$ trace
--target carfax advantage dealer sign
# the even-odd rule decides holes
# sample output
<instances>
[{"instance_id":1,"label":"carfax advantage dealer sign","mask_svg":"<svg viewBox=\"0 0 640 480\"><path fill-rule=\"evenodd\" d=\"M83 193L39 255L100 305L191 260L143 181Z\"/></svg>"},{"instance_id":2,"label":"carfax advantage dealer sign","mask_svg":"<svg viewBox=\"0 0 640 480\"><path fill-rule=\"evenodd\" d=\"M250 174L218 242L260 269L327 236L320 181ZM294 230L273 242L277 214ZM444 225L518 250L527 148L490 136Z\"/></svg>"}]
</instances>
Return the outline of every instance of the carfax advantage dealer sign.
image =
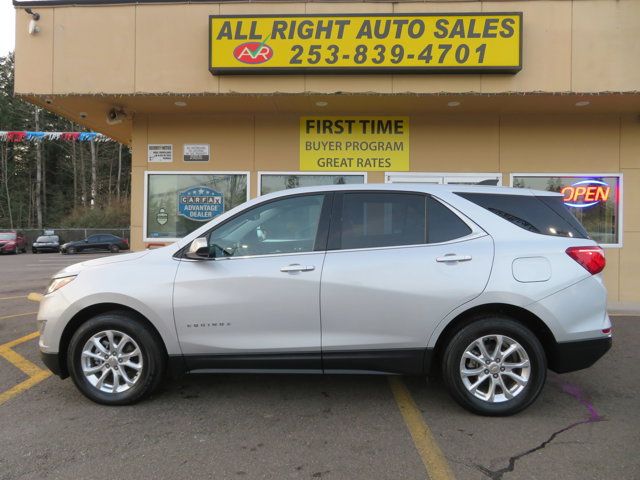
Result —
<instances>
[{"instance_id":1,"label":"carfax advantage dealer sign","mask_svg":"<svg viewBox=\"0 0 640 480\"><path fill-rule=\"evenodd\" d=\"M522 13L456 13L458 14L355 15L210 16L210 54L209 67L212 74L283 73L413 73L434 71L443 72L474 72L515 73L522 68Z\"/></svg>"}]
</instances>

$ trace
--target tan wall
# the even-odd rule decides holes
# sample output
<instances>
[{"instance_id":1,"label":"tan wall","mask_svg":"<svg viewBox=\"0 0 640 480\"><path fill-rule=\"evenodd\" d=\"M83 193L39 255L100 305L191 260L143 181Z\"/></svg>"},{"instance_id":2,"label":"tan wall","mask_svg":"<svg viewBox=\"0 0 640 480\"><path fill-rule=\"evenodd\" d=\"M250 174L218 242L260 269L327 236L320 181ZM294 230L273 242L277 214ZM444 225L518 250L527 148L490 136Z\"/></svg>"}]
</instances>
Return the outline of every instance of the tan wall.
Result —
<instances>
[{"instance_id":1,"label":"tan wall","mask_svg":"<svg viewBox=\"0 0 640 480\"><path fill-rule=\"evenodd\" d=\"M411 117L411 171L430 172L503 172L505 186L509 181L509 173L524 172L586 173L624 172L624 247L607 249L608 266L604 274L611 301L640 301L640 281L636 273L640 267L640 203L640 122L636 116L622 117L611 115L500 116L496 115L441 115L433 117ZM132 244L134 249L143 248L143 179L145 170L202 170L231 171L246 170L251 172L250 196L257 195L257 171L299 171L299 117L295 115L274 117L262 115L226 116L157 116L138 116L134 123L133 147ZM184 163L180 157L183 143L210 143L212 158L206 165ZM169 164L146 164L146 143L172 143L174 147L174 162ZM368 172L368 183L384 182L383 172Z\"/></svg>"},{"instance_id":2,"label":"tan wall","mask_svg":"<svg viewBox=\"0 0 640 480\"><path fill-rule=\"evenodd\" d=\"M31 37L27 31L27 15L16 15L16 92L22 94L110 93L119 94L148 93L201 93L344 92L413 93L464 92L565 92L640 91L640 43L636 37L640 29L640 0L549 0L545 1L505 1L425 3L418 2L278 3L232 3L102 6L39 8L41 32ZM419 75L335 76L238 76L214 77L207 70L208 34L208 14L389 12L406 13L444 12L524 11L523 70L515 75Z\"/></svg>"}]
</instances>

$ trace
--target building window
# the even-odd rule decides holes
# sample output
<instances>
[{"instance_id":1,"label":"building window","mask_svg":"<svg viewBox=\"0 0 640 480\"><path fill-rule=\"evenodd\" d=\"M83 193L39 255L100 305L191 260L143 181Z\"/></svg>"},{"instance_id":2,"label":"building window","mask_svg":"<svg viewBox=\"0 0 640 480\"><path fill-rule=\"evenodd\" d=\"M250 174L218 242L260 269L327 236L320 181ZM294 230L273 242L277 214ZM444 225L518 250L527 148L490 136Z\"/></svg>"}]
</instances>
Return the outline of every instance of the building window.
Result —
<instances>
[{"instance_id":1,"label":"building window","mask_svg":"<svg viewBox=\"0 0 640 480\"><path fill-rule=\"evenodd\" d=\"M385 175L385 183L418 183L441 184L477 185L502 186L502 174L498 173L433 173L411 172L387 172Z\"/></svg>"},{"instance_id":2,"label":"building window","mask_svg":"<svg viewBox=\"0 0 640 480\"><path fill-rule=\"evenodd\" d=\"M272 172L271 172L259 173L259 190L261 195L292 188L314 186L350 184L361 184L366 183L366 173L339 173L335 174L329 173Z\"/></svg>"},{"instance_id":3,"label":"building window","mask_svg":"<svg viewBox=\"0 0 640 480\"><path fill-rule=\"evenodd\" d=\"M222 213L248 200L248 185L249 173L242 172L146 172L145 190L146 194L145 233L146 239L178 240Z\"/></svg>"},{"instance_id":4,"label":"building window","mask_svg":"<svg viewBox=\"0 0 640 480\"><path fill-rule=\"evenodd\" d=\"M604 246L622 246L622 194L622 174L511 174L511 183L512 187L551 191L563 194L563 202L583 225L591 238Z\"/></svg>"}]
</instances>

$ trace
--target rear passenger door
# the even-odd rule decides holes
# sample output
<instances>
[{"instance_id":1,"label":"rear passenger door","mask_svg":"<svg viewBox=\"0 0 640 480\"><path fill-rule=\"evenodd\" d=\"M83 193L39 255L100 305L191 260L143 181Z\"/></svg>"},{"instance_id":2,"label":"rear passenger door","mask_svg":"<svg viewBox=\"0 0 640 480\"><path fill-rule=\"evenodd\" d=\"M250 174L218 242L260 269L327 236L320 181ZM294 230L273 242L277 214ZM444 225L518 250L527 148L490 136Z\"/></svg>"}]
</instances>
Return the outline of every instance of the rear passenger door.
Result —
<instances>
[{"instance_id":1,"label":"rear passenger door","mask_svg":"<svg viewBox=\"0 0 640 480\"><path fill-rule=\"evenodd\" d=\"M493 243L489 236L472 223L464 219L441 202L427 195L408 192L358 192L337 193L334 203L328 250L325 260L321 283L321 311L323 366L325 370L361 370L421 374L427 341L437 324L453 309L479 295L487 283L493 259Z\"/></svg>"}]
</instances>

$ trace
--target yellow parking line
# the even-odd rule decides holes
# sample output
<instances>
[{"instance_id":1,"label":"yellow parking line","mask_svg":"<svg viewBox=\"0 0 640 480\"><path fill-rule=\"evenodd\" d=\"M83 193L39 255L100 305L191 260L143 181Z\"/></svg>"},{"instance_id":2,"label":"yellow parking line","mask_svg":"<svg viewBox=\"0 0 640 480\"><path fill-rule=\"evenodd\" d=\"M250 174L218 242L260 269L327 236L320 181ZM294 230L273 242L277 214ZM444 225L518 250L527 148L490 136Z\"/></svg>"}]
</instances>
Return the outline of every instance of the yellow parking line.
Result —
<instances>
[{"instance_id":1,"label":"yellow parking line","mask_svg":"<svg viewBox=\"0 0 640 480\"><path fill-rule=\"evenodd\" d=\"M400 377L391 376L389 379L390 386L400 411L409 430L415 446L427 471L428 476L432 480L451 480L455 478L448 464L444 455L432 434L421 413Z\"/></svg>"},{"instance_id":2,"label":"yellow parking line","mask_svg":"<svg viewBox=\"0 0 640 480\"><path fill-rule=\"evenodd\" d=\"M24 295L20 295L20 296L0 297L0 300L6 300L17 299L26 298L28 297Z\"/></svg>"},{"instance_id":3,"label":"yellow parking line","mask_svg":"<svg viewBox=\"0 0 640 480\"><path fill-rule=\"evenodd\" d=\"M36 338L40 335L37 331L1 345L0 346L0 355L24 373L30 377L6 391L0 393L0 405L23 392L34 386L50 376L51 372L42 369L11 349L15 346Z\"/></svg>"},{"instance_id":4,"label":"yellow parking line","mask_svg":"<svg viewBox=\"0 0 640 480\"><path fill-rule=\"evenodd\" d=\"M43 370L19 354L8 348L0 348L0 356L3 357L27 375L32 377L37 375Z\"/></svg>"},{"instance_id":5,"label":"yellow parking line","mask_svg":"<svg viewBox=\"0 0 640 480\"><path fill-rule=\"evenodd\" d=\"M51 376L51 372L43 370L40 370L37 374L18 384L6 391L0 393L0 405L1 405L9 400L39 383L50 376Z\"/></svg>"},{"instance_id":6,"label":"yellow parking line","mask_svg":"<svg viewBox=\"0 0 640 480\"><path fill-rule=\"evenodd\" d=\"M37 311L35 312L30 312L18 314L9 315L0 317L0 320L2 320L19 317L24 316L34 315L38 313Z\"/></svg>"},{"instance_id":7,"label":"yellow parking line","mask_svg":"<svg viewBox=\"0 0 640 480\"><path fill-rule=\"evenodd\" d=\"M3 351L12 348L17 345L21 344L38 337L40 332L36 331L29 334L9 342L4 344L0 345L0 351Z\"/></svg>"},{"instance_id":8,"label":"yellow parking line","mask_svg":"<svg viewBox=\"0 0 640 480\"><path fill-rule=\"evenodd\" d=\"M43 295L39 293L33 292L32 292L27 295L27 299L31 301L38 302L39 302L43 299Z\"/></svg>"}]
</instances>

